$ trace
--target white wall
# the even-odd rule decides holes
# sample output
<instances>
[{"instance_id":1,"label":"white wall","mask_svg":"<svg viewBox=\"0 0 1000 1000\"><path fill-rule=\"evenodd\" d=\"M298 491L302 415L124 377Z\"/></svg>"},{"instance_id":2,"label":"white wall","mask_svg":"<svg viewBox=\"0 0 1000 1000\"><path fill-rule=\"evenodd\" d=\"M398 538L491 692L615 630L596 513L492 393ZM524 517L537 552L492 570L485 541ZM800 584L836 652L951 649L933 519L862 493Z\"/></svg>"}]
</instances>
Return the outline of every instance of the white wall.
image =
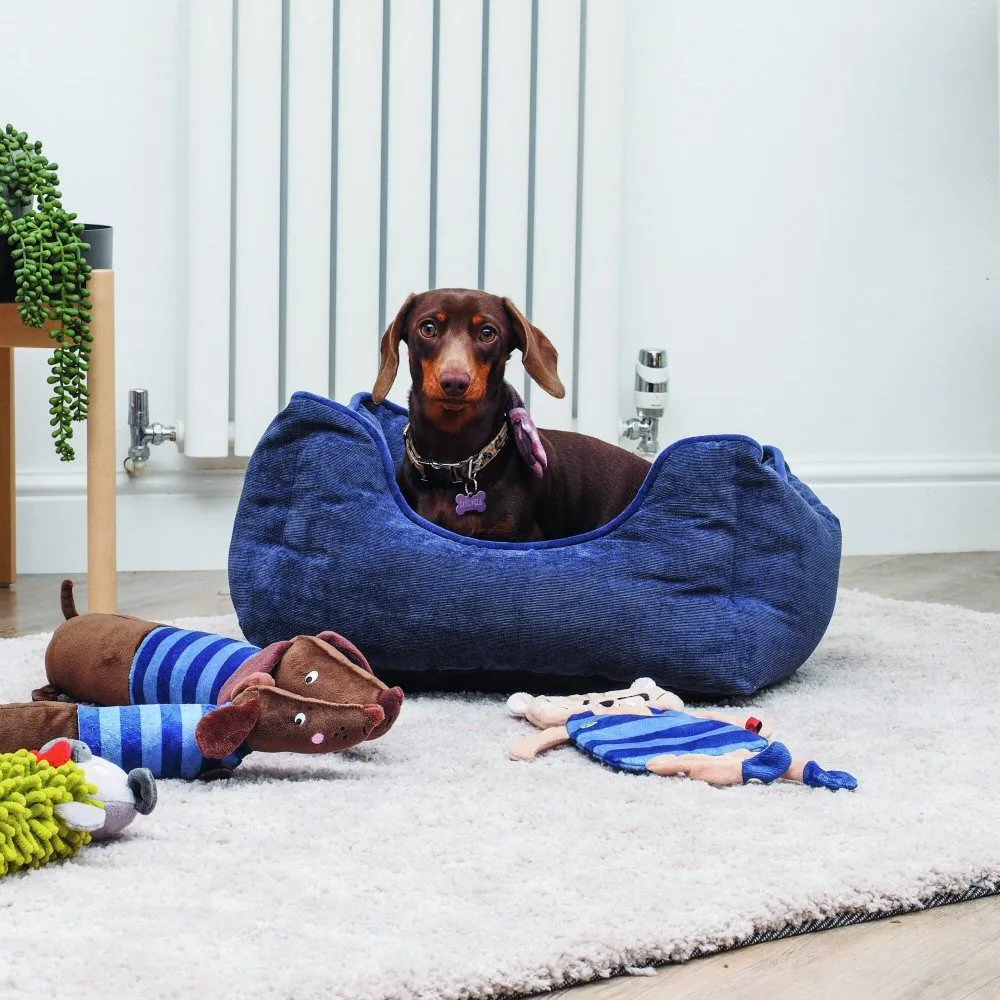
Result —
<instances>
[{"instance_id":1,"label":"white wall","mask_svg":"<svg viewBox=\"0 0 1000 1000\"><path fill-rule=\"evenodd\" d=\"M848 549L869 552L1000 547L1000 216L998 209L996 5L986 0L843 0L835 4L764 0L749 4L727 0L633 0L630 21L622 324L627 357L643 342L668 347L671 370L670 410L662 438L736 430L778 445L843 518Z\"/></svg>"},{"instance_id":2,"label":"white wall","mask_svg":"<svg viewBox=\"0 0 1000 1000\"><path fill-rule=\"evenodd\" d=\"M178 415L182 394L185 293L182 277L187 234L183 227L186 48L186 3L137 4L126 0L94 0L85 4L56 0L45 4L3 3L0 21L5 38L26 40L26 44L7 45L0 67L0 124L10 121L44 143L47 155L59 164L64 204L86 221L114 224L115 240L119 453L123 459L128 446L125 401L129 387L149 388L153 418L167 423ZM16 353L16 394L18 489L18 559L20 572L81 572L85 567L85 427L77 425L76 462L59 463L49 438L46 352L22 349ZM218 474L202 475L170 446L159 447L149 476L134 483L119 475L119 565L124 569L223 566L228 533L223 526L233 507L233 491Z\"/></svg>"},{"instance_id":3,"label":"white wall","mask_svg":"<svg viewBox=\"0 0 1000 1000\"><path fill-rule=\"evenodd\" d=\"M642 342L668 347L673 381L662 443L691 434L739 431L780 446L844 519L847 550L877 552L1000 547L1000 438L998 302L997 32L993 0L842 0L837 4L802 4L788 0L629 0L622 329L626 361ZM41 5L3 4L4 37L44 37L49 74L38 74L31 46L8 46L0 65L0 117L34 133L61 165L65 202L87 219L115 224L118 312L119 453L125 454L124 396L132 385L150 388L154 420L180 417L184 298L185 2L57 1ZM223 567L238 480L162 446L140 482L121 481L119 562L122 569ZM20 571L78 572L84 566L82 461L67 470L50 453L42 352L18 352ZM631 385L623 373L623 413L631 408Z\"/></svg>"}]
</instances>

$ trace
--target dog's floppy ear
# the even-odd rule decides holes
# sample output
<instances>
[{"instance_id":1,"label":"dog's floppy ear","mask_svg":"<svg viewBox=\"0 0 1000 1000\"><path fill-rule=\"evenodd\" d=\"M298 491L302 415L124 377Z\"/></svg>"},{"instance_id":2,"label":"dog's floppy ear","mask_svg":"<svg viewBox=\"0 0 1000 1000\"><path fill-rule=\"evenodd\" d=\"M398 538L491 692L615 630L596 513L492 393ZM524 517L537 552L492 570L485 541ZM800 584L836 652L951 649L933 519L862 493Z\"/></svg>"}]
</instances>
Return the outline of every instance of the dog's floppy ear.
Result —
<instances>
[{"instance_id":1,"label":"dog's floppy ear","mask_svg":"<svg viewBox=\"0 0 1000 1000\"><path fill-rule=\"evenodd\" d=\"M270 687L274 687L276 684L274 677L269 674L261 672L256 672L241 678L232 688L225 699L219 698L223 701L232 701L239 695L253 688Z\"/></svg>"},{"instance_id":2,"label":"dog's floppy ear","mask_svg":"<svg viewBox=\"0 0 1000 1000\"><path fill-rule=\"evenodd\" d=\"M214 760L221 760L233 753L244 743L256 726L260 715L260 697L243 697L239 702L226 705L206 714L198 723L195 730L196 742L204 757Z\"/></svg>"},{"instance_id":3,"label":"dog's floppy ear","mask_svg":"<svg viewBox=\"0 0 1000 1000\"><path fill-rule=\"evenodd\" d=\"M399 343L403 338L407 316L410 308L417 296L412 292L406 299L396 316L382 336L380 348L380 367L372 394L373 403L379 404L384 401L396 377L399 361Z\"/></svg>"},{"instance_id":4,"label":"dog's floppy ear","mask_svg":"<svg viewBox=\"0 0 1000 1000\"><path fill-rule=\"evenodd\" d=\"M365 670L370 674L374 673L365 655L352 643L344 637L333 631L322 631L315 636L344 654L351 662Z\"/></svg>"},{"instance_id":5,"label":"dog's floppy ear","mask_svg":"<svg viewBox=\"0 0 1000 1000\"><path fill-rule=\"evenodd\" d=\"M290 640L283 640L271 644L244 661L223 685L217 698L220 704L235 700L236 696L250 687L274 686L273 676L285 654L292 644Z\"/></svg>"},{"instance_id":6,"label":"dog's floppy ear","mask_svg":"<svg viewBox=\"0 0 1000 1000\"><path fill-rule=\"evenodd\" d=\"M523 315L511 299L505 297L503 301L509 317L515 337L522 352L524 368L534 381L547 392L556 398L563 398L566 392L557 372L558 352L549 339Z\"/></svg>"}]
</instances>

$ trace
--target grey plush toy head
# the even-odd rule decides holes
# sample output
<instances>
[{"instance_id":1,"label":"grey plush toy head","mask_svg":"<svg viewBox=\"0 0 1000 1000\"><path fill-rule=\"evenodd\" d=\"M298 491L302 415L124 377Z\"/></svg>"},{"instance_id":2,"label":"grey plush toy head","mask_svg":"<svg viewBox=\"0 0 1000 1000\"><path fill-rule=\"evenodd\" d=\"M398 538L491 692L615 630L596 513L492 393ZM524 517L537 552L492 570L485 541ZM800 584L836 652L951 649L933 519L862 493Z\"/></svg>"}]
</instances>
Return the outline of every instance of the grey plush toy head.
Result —
<instances>
[{"instance_id":1,"label":"grey plush toy head","mask_svg":"<svg viewBox=\"0 0 1000 1000\"><path fill-rule=\"evenodd\" d=\"M83 769L89 782L97 786L98 790L96 797L103 803L103 808L77 802L67 803L57 806L56 812L70 828L89 831L94 840L109 839L116 836L131 823L137 814L146 815L156 806L157 787L151 771L146 768L135 768L127 774L118 766L102 758L94 756L87 744L71 738L72 760ZM43 753L60 740L52 740L41 749Z\"/></svg>"}]
</instances>

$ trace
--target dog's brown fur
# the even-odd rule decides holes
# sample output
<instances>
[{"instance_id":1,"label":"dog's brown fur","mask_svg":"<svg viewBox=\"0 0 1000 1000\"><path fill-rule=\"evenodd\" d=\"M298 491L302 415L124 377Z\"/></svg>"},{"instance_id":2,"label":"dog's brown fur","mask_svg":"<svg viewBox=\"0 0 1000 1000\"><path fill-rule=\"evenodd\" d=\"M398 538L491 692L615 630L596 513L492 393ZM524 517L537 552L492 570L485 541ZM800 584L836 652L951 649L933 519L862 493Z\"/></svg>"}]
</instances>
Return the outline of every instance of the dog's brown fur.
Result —
<instances>
[{"instance_id":1,"label":"dog's brown fur","mask_svg":"<svg viewBox=\"0 0 1000 1000\"><path fill-rule=\"evenodd\" d=\"M531 324L509 299L470 289L439 289L408 297L381 339L381 364L372 397L376 403L384 399L397 375L400 341L407 343L411 378L410 423L414 447L424 460L455 463L477 453L496 435L506 417L505 365L514 350L521 349L525 370L538 385L558 399L566 393L557 371L557 351L541 330ZM559 431L539 431L549 462L543 478L534 476L512 442L478 476L478 486L487 493L487 512L455 513L455 497L461 486L442 486L424 482L410 461L405 457L397 478L406 500L422 517L460 534L502 541L529 541L567 537L598 528L620 514L635 497L649 470L648 463L623 449L581 434Z\"/></svg>"}]
</instances>

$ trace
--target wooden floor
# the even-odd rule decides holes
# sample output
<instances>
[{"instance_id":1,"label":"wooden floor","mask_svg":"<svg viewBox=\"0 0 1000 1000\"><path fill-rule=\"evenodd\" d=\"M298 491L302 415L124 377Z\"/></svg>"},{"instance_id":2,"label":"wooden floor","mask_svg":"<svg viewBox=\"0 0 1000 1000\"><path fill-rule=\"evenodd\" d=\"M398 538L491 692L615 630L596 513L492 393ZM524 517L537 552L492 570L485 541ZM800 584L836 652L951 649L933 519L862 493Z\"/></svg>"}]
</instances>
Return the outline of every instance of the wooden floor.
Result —
<instances>
[{"instance_id":1,"label":"wooden floor","mask_svg":"<svg viewBox=\"0 0 1000 1000\"><path fill-rule=\"evenodd\" d=\"M569 1000L665 1000L669 998L766 998L770 1000L807 1000L826 997L841 1000L924 1000L1000 1000L1000 896L886 920L750 947L660 969L654 977L617 978L548 995ZM842 585L890 597L953 604L983 611L1000 612L1000 553L967 553L951 555L847 558L843 564ZM119 574L121 611L156 620L191 615L221 614L232 610L224 572ZM11 592L0 588L0 637L54 629L59 621L59 576L27 576ZM77 587L78 606L86 608L86 586L83 580Z\"/></svg>"}]
</instances>

